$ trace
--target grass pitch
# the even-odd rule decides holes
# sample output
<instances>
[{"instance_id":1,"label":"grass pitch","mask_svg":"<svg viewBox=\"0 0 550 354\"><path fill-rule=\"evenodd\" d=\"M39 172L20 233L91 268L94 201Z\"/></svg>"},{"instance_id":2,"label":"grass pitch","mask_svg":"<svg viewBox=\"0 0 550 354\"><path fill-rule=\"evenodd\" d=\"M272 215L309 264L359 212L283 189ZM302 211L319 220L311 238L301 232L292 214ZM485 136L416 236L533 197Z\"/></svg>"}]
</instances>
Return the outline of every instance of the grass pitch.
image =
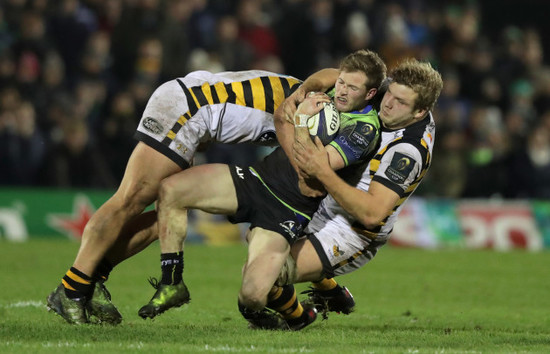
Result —
<instances>
[{"instance_id":1,"label":"grass pitch","mask_svg":"<svg viewBox=\"0 0 550 354\"><path fill-rule=\"evenodd\" d=\"M217 247L190 244L186 246L184 277L191 293L191 304L171 310L153 320L143 320L137 316L137 310L149 300L155 291L147 282L148 276L160 276L158 245L154 244L145 251L116 268L107 284L115 303L125 318L120 326L71 326L45 308L45 298L57 285L76 255L78 244L66 241L41 241L19 244L0 242L0 353L137 353L255 352L286 353L308 352L317 353L389 352L394 353L471 353L550 352L550 253L539 253L448 250L442 251L384 248L370 264L362 269L337 280L352 291L357 303L356 311L348 316L331 313L326 321L319 319L301 332L249 331L237 308L236 299L240 283L240 269L245 259L246 249L244 245ZM305 290L308 284L298 284L297 291Z\"/></svg>"}]
</instances>

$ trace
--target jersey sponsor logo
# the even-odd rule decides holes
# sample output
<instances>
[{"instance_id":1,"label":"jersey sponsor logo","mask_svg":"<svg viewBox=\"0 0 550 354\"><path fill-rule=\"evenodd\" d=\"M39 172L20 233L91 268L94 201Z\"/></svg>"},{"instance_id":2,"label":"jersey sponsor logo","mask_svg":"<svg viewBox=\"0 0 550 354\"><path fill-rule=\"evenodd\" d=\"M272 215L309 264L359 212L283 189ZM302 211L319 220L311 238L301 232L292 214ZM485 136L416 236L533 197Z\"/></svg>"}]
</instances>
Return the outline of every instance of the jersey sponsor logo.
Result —
<instances>
[{"instance_id":1,"label":"jersey sponsor logo","mask_svg":"<svg viewBox=\"0 0 550 354\"><path fill-rule=\"evenodd\" d=\"M240 178L244 180L245 178L244 179L244 174L241 167L237 166L235 166L236 173L239 177Z\"/></svg>"},{"instance_id":2,"label":"jersey sponsor logo","mask_svg":"<svg viewBox=\"0 0 550 354\"><path fill-rule=\"evenodd\" d=\"M302 225L292 220L288 220L278 224L284 229L284 231L292 238L296 238L297 234L301 233L302 229Z\"/></svg>"},{"instance_id":3,"label":"jersey sponsor logo","mask_svg":"<svg viewBox=\"0 0 550 354\"><path fill-rule=\"evenodd\" d=\"M279 224L285 231L286 232L293 238L295 237L295 234L293 230L295 223L294 221L290 220L280 223Z\"/></svg>"},{"instance_id":4,"label":"jersey sponsor logo","mask_svg":"<svg viewBox=\"0 0 550 354\"><path fill-rule=\"evenodd\" d=\"M396 183L403 183L409 175L413 169L416 163L416 161L410 157L398 152L396 152L393 157L389 167L386 169L385 174L390 180Z\"/></svg>"},{"instance_id":5,"label":"jersey sponsor logo","mask_svg":"<svg viewBox=\"0 0 550 354\"><path fill-rule=\"evenodd\" d=\"M145 117L147 118L143 119L142 126L147 130L155 134L160 134L163 130L163 128L161 124L156 120L150 117Z\"/></svg>"},{"instance_id":6,"label":"jersey sponsor logo","mask_svg":"<svg viewBox=\"0 0 550 354\"><path fill-rule=\"evenodd\" d=\"M337 142L337 143L342 149L346 151L346 155L349 154L353 154L353 157L356 159L360 158L362 150L358 149L350 144L349 141L346 136L339 136ZM353 136L353 132L351 135Z\"/></svg>"},{"instance_id":7,"label":"jersey sponsor logo","mask_svg":"<svg viewBox=\"0 0 550 354\"><path fill-rule=\"evenodd\" d=\"M267 131L263 133L257 138L256 142L262 143L266 143L275 141L277 140L275 131Z\"/></svg>"}]
</instances>

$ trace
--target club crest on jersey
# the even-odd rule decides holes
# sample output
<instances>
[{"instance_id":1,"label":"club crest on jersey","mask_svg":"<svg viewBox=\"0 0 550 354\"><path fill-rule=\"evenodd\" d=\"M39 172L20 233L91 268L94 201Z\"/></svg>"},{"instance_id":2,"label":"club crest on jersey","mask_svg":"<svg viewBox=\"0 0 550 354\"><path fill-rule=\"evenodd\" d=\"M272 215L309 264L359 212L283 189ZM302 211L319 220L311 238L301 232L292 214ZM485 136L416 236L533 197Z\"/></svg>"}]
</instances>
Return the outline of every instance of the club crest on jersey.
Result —
<instances>
[{"instance_id":1,"label":"club crest on jersey","mask_svg":"<svg viewBox=\"0 0 550 354\"><path fill-rule=\"evenodd\" d=\"M155 134L160 134L163 130L163 128L161 124L156 120L150 117L145 117L142 122L142 126L147 130Z\"/></svg>"},{"instance_id":2,"label":"club crest on jersey","mask_svg":"<svg viewBox=\"0 0 550 354\"><path fill-rule=\"evenodd\" d=\"M393 157L389 167L386 169L385 174L390 180L396 183L403 183L409 175L413 169L416 163L416 161L410 157L401 153L396 152Z\"/></svg>"},{"instance_id":3,"label":"club crest on jersey","mask_svg":"<svg viewBox=\"0 0 550 354\"><path fill-rule=\"evenodd\" d=\"M345 252L341 250L340 249L338 245L333 245L333 254L336 258L337 257L341 256L345 254Z\"/></svg>"}]
</instances>

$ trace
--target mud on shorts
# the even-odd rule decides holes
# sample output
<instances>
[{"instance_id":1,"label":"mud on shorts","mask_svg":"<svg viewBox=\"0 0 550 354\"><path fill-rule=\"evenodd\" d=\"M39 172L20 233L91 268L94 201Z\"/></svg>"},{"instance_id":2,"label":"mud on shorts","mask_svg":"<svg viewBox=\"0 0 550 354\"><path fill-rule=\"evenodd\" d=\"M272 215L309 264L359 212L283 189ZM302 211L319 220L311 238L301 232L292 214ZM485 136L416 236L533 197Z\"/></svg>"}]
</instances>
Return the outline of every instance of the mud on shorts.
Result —
<instances>
[{"instance_id":1,"label":"mud on shorts","mask_svg":"<svg viewBox=\"0 0 550 354\"><path fill-rule=\"evenodd\" d=\"M249 168L243 168L234 165L230 165L230 172L233 180L237 195L238 207L236 214L228 217L229 221L233 223L250 222L250 228L259 227L281 234L288 242L291 245L302 236L303 231L311 219L311 215L315 212L317 206L312 207L313 211L307 212L302 212L295 209L290 206L271 193L269 189L253 171Z\"/></svg>"}]
</instances>

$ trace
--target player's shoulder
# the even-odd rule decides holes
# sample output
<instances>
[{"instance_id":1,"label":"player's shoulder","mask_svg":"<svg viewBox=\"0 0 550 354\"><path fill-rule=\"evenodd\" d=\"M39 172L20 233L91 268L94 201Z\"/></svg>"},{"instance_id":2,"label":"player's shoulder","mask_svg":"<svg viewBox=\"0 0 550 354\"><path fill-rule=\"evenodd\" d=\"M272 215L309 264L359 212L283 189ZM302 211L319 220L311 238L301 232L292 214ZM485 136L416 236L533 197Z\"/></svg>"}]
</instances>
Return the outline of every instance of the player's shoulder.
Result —
<instances>
[{"instance_id":1,"label":"player's shoulder","mask_svg":"<svg viewBox=\"0 0 550 354\"><path fill-rule=\"evenodd\" d=\"M343 124L352 124L356 126L362 125L366 124L371 125L378 130L380 129L380 122L377 111L370 105L360 110L349 112L340 112L341 120Z\"/></svg>"}]
</instances>

